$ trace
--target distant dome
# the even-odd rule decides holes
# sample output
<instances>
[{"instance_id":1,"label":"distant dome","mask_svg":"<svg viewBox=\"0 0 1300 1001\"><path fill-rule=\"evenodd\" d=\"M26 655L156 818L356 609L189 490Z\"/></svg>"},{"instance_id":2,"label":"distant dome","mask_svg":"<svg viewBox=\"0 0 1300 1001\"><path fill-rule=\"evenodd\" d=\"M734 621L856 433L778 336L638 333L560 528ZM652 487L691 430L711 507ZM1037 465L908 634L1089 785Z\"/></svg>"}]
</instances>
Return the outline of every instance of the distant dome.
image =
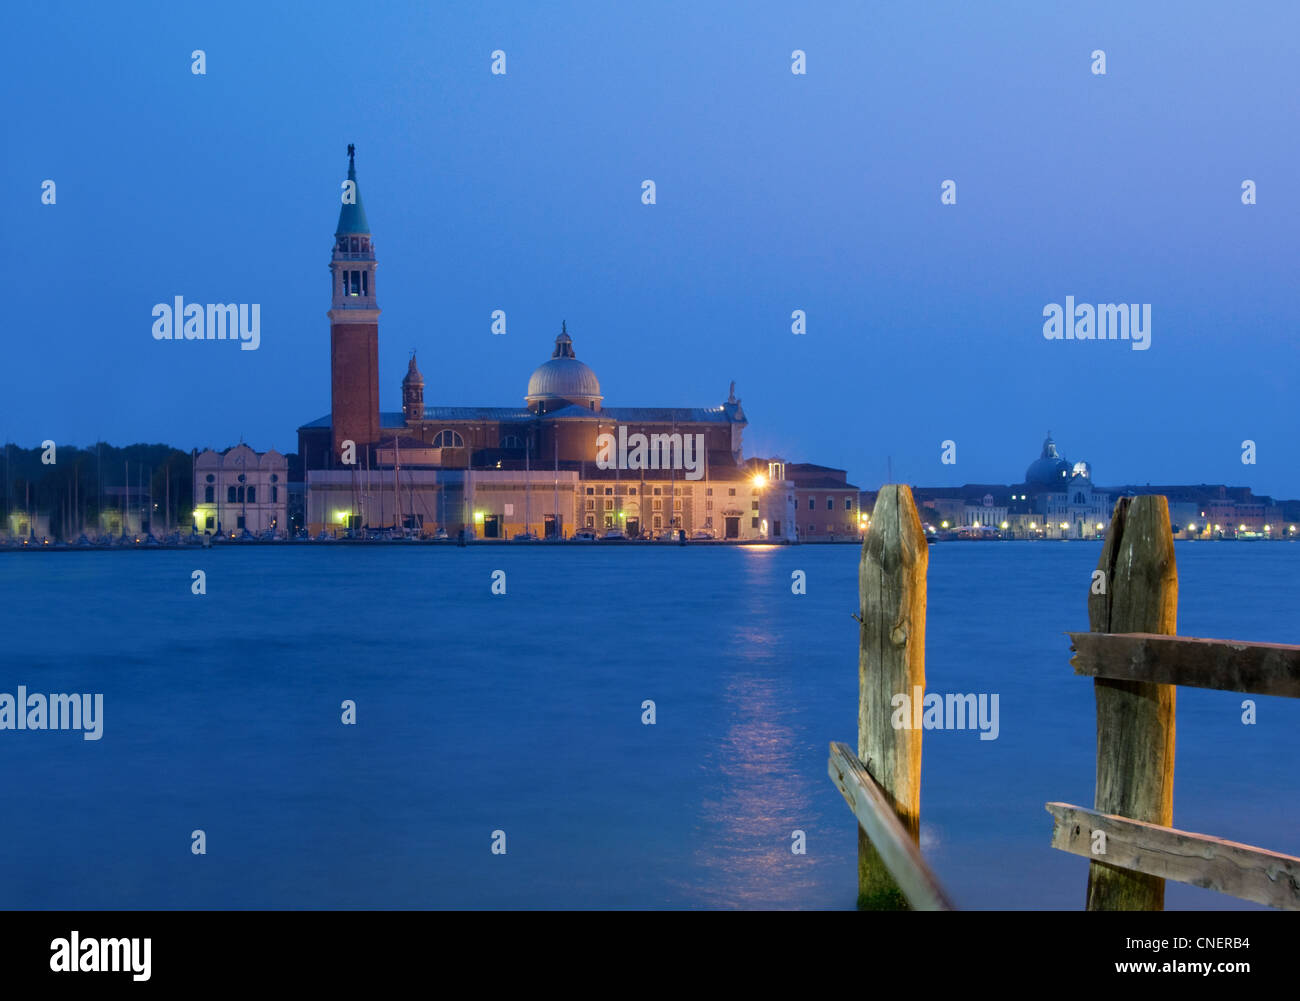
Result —
<instances>
[{"instance_id":1,"label":"distant dome","mask_svg":"<svg viewBox=\"0 0 1300 1001\"><path fill-rule=\"evenodd\" d=\"M562 333L557 336L552 358L534 371L529 379L526 403L543 411L554 410L571 403L596 410L603 398L598 380L593 370L576 358L567 329L562 325Z\"/></svg>"},{"instance_id":2,"label":"distant dome","mask_svg":"<svg viewBox=\"0 0 1300 1001\"><path fill-rule=\"evenodd\" d=\"M1058 453L1056 444L1049 434L1044 443L1040 458L1031 463L1025 473L1024 482L1030 486L1049 488L1060 488L1068 482L1072 465Z\"/></svg>"}]
</instances>

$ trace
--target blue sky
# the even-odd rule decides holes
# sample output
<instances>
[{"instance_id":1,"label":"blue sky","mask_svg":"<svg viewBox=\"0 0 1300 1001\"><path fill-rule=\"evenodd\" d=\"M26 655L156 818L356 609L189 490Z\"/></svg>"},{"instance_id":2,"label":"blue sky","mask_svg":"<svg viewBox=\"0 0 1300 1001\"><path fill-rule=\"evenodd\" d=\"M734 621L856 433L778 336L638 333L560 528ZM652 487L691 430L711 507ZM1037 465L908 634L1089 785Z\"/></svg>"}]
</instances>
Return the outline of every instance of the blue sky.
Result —
<instances>
[{"instance_id":1,"label":"blue sky","mask_svg":"<svg viewBox=\"0 0 1300 1001\"><path fill-rule=\"evenodd\" d=\"M9 318L0 384L0 438L25 444L154 441L190 446L296 447L295 427L329 411L328 258L350 141L379 258L381 406L397 410L408 351L418 349L428 403L516 405L564 319L580 357L597 371L608 405L718 405L733 378L749 417L746 452L842 466L861 487L879 486L891 456L896 479L923 484L1016 480L1050 428L1068 457L1090 459L1099 482L1239 482L1274 495L1300 496L1295 396L1300 67L1294 51L1300 8L1293 3L1092 3L368 4L324 2L282 10L268 4L27 6L11 11L2 73L9 117L0 174L7 195ZM153 341L151 308L178 295L190 301L261 303L261 347ZM1076 301L1152 303L1152 348L1043 339L1043 307ZM490 335L492 310L507 311L508 335ZM940 205L940 182L957 181L957 205ZM790 333L792 310L807 311L808 335ZM507 75L489 73L492 50L507 52ZM1241 205L1242 180L1258 184L1258 205ZM1241 441L1257 442L1258 465L1241 464ZM792 49L807 52L807 75L790 73ZM957 441L957 465L940 464L943 440ZM1093 49L1106 51L1106 76L1089 72ZM57 182L57 204L41 205L42 180ZM656 181L657 205L641 204L641 181ZM190 73L193 49L206 51L207 75Z\"/></svg>"}]
</instances>

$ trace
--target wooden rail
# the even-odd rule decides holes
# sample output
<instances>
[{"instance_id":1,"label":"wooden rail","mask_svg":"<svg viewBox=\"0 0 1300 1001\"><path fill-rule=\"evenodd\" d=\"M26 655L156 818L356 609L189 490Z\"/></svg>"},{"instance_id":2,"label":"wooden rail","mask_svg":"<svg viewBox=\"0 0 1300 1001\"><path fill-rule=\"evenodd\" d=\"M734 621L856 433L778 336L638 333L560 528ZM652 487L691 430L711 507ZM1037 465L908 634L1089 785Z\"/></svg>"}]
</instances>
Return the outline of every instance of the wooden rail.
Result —
<instances>
[{"instance_id":1,"label":"wooden rail","mask_svg":"<svg viewBox=\"0 0 1300 1001\"><path fill-rule=\"evenodd\" d=\"M1075 654L1071 661L1076 674L1111 679L1181 685L1273 696L1300 697L1300 646L1145 634L1069 633Z\"/></svg>"},{"instance_id":2,"label":"wooden rail","mask_svg":"<svg viewBox=\"0 0 1300 1001\"><path fill-rule=\"evenodd\" d=\"M848 745L831 741L828 768L830 777L845 799L874 848L877 855L913 910L953 910L952 905L933 873L923 859L916 841L902 823L886 795Z\"/></svg>"},{"instance_id":3,"label":"wooden rail","mask_svg":"<svg viewBox=\"0 0 1300 1001\"><path fill-rule=\"evenodd\" d=\"M1052 846L1094 861L1164 879L1171 879L1284 910L1300 910L1300 858L1191 832L1150 824L1054 801L1045 805L1054 818Z\"/></svg>"}]
</instances>

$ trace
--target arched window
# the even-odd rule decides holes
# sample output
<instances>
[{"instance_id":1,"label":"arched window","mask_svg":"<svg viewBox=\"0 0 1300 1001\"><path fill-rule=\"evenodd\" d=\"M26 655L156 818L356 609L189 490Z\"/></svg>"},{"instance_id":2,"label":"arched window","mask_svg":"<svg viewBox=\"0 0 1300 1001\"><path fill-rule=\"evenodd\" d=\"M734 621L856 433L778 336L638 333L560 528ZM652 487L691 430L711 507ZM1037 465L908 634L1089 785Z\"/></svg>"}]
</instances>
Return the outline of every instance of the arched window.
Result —
<instances>
[{"instance_id":1,"label":"arched window","mask_svg":"<svg viewBox=\"0 0 1300 1001\"><path fill-rule=\"evenodd\" d=\"M462 437L458 432L448 429L444 429L437 434L433 441L433 447L440 448L459 448L464 447L464 441Z\"/></svg>"}]
</instances>

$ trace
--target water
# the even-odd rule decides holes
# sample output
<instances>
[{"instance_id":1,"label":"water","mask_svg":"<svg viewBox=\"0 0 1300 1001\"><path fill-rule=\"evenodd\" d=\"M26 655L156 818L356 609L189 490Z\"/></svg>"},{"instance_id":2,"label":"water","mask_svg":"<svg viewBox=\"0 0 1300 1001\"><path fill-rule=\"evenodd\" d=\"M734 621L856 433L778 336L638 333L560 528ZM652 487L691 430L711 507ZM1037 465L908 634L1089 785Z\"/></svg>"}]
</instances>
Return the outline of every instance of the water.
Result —
<instances>
[{"instance_id":1,"label":"water","mask_svg":"<svg viewBox=\"0 0 1300 1001\"><path fill-rule=\"evenodd\" d=\"M828 741L856 742L856 547L353 547L317 546L0 556L0 691L104 692L104 739L85 742L78 733L0 731L0 905L9 908L852 908L856 895L854 820L825 773ZM944 544L931 551L927 672L931 691L1000 693L1000 738L981 742L973 730L925 733L922 847L959 907L1081 909L1088 863L1050 848L1049 799L1092 805L1094 768L1093 683L1071 673L1066 630L1087 629L1086 593L1100 547L1085 543ZM1290 766L1300 733L1300 704L1260 696L1257 726L1242 726L1239 694L1179 689L1175 825L1300 855L1300 783ZM1299 643L1300 545L1179 544L1179 633ZM1251 907L1197 888L1168 884L1168 907ZM207 596L191 595L192 569L207 571ZM490 594L492 570L507 570L507 595ZM341 725L342 700L356 700L358 725ZM792 570L807 571L807 595L791 594ZM192 830L206 831L207 855L190 853ZM492 831L506 831L507 855L491 854ZM656 701L657 725L641 725L644 699ZM807 855L791 855L793 830L806 832Z\"/></svg>"}]
</instances>

